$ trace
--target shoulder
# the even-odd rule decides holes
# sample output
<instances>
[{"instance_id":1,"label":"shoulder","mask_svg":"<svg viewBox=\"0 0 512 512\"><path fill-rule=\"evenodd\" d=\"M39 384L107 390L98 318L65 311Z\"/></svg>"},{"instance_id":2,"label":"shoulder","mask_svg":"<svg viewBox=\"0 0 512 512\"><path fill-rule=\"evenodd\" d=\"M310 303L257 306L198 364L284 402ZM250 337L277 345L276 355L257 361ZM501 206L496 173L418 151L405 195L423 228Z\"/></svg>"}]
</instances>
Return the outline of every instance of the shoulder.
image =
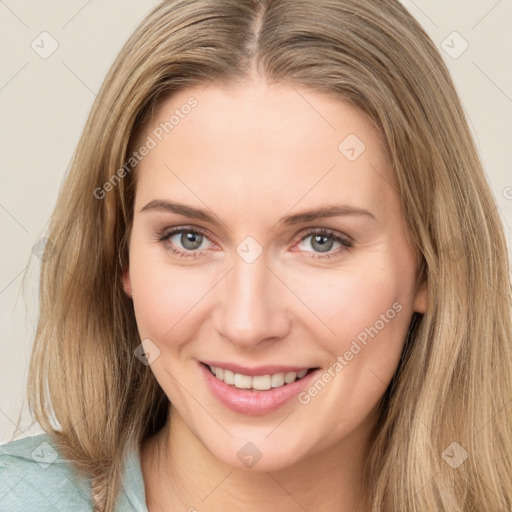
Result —
<instances>
[{"instance_id":1,"label":"shoulder","mask_svg":"<svg viewBox=\"0 0 512 512\"><path fill-rule=\"evenodd\" d=\"M70 463L60 457L50 437L45 433L11 442L0 446L0 512L61 511L92 511L90 496L90 484L88 480L76 474Z\"/></svg>"}]
</instances>

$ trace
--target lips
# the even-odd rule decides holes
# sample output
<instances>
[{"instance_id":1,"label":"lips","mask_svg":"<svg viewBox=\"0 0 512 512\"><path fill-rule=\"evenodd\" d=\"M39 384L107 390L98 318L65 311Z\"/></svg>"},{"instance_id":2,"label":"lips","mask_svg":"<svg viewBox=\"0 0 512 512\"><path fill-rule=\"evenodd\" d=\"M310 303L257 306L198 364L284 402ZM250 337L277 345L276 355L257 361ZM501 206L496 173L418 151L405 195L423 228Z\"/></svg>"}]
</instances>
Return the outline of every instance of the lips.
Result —
<instances>
[{"instance_id":1,"label":"lips","mask_svg":"<svg viewBox=\"0 0 512 512\"><path fill-rule=\"evenodd\" d=\"M244 388L238 388L234 385L229 385L213 374L208 364L198 361L198 366L210 392L221 404L235 412L246 415L262 415L271 413L287 404L305 388L306 388L321 369L293 366L271 365L249 368L232 364L215 362L219 368L236 373L232 370L248 372L240 375L250 378L262 378L266 375L274 375L278 373L290 373L294 371L307 371L303 377L282 385L263 390Z\"/></svg>"}]
</instances>

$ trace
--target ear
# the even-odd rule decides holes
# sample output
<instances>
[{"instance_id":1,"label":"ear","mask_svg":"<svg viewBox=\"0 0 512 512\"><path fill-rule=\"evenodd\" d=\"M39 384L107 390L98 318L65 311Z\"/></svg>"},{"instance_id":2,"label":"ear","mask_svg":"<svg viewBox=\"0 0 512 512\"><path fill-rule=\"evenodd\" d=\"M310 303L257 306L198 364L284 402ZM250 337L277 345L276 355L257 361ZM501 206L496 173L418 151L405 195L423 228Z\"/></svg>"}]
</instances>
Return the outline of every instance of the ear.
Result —
<instances>
[{"instance_id":1,"label":"ear","mask_svg":"<svg viewBox=\"0 0 512 512\"><path fill-rule=\"evenodd\" d=\"M416 291L413 306L413 311L420 313L426 313L428 308L428 289L426 281L425 283L418 287Z\"/></svg>"},{"instance_id":2,"label":"ear","mask_svg":"<svg viewBox=\"0 0 512 512\"><path fill-rule=\"evenodd\" d=\"M128 297L133 298L132 291L130 274L129 269L129 265L127 262L123 271L121 277L123 288Z\"/></svg>"}]
</instances>

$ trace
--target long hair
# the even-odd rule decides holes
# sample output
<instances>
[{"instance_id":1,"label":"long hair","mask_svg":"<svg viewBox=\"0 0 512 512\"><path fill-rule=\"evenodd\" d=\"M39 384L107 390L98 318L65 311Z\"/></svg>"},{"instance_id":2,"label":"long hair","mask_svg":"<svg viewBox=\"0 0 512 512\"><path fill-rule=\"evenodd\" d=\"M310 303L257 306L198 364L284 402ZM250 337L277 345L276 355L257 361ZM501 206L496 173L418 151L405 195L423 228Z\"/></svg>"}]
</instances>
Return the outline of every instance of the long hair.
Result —
<instances>
[{"instance_id":1,"label":"long hair","mask_svg":"<svg viewBox=\"0 0 512 512\"><path fill-rule=\"evenodd\" d=\"M407 233L419 254L420 282L428 286L428 312L414 315L401 363L382 401L381 413L366 469L374 512L482 512L512 510L512 418L511 287L507 248L503 228L457 94L441 55L422 28L397 0L165 0L151 12L130 37L110 69L93 106L57 200L48 233L52 251L43 259L40 284L40 311L29 373L29 403L32 413L78 470L91 477L96 485L98 510L113 511L119 494L123 455L129 446L139 446L162 428L166 421L169 403L148 366L142 365L133 352L140 343L132 303L123 290L120 277L128 258L127 242L133 217L136 167L127 167L135 140L156 107L174 92L194 85L249 80L254 71L269 81L306 87L354 105L371 118L381 130L398 185ZM454 452L463 462L455 469Z\"/></svg>"}]
</instances>

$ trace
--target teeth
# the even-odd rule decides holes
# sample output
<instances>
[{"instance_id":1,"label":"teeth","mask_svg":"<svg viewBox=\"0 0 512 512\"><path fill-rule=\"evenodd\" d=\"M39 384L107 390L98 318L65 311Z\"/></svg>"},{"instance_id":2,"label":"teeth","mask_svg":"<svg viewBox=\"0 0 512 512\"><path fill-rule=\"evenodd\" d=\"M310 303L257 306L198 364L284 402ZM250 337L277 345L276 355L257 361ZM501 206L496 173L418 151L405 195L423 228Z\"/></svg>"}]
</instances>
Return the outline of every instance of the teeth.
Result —
<instances>
[{"instance_id":1,"label":"teeth","mask_svg":"<svg viewBox=\"0 0 512 512\"><path fill-rule=\"evenodd\" d=\"M271 384L273 388L275 387L279 387L284 385L284 375L283 373L280 373L272 375L271 380Z\"/></svg>"},{"instance_id":2,"label":"teeth","mask_svg":"<svg viewBox=\"0 0 512 512\"><path fill-rule=\"evenodd\" d=\"M234 386L241 389L250 389L252 386L252 378L249 376L244 375L235 373L234 378Z\"/></svg>"},{"instance_id":3,"label":"teeth","mask_svg":"<svg viewBox=\"0 0 512 512\"><path fill-rule=\"evenodd\" d=\"M220 380L239 389L252 389L262 391L268 390L272 388L276 388L293 382L298 378L303 378L309 370L305 369L298 372L279 373L270 375L256 376L253 377L237 373L217 367L210 367L213 374Z\"/></svg>"},{"instance_id":4,"label":"teeth","mask_svg":"<svg viewBox=\"0 0 512 512\"><path fill-rule=\"evenodd\" d=\"M297 372L290 372L285 374L284 379L285 383L288 384L294 382L297 376Z\"/></svg>"},{"instance_id":5,"label":"teeth","mask_svg":"<svg viewBox=\"0 0 512 512\"><path fill-rule=\"evenodd\" d=\"M262 391L271 389L272 388L271 381L271 376L269 375L266 375L262 376L258 376L252 377L252 388Z\"/></svg>"},{"instance_id":6,"label":"teeth","mask_svg":"<svg viewBox=\"0 0 512 512\"><path fill-rule=\"evenodd\" d=\"M224 370L224 379L223 379L225 383L230 385L234 385L235 381L234 376L235 375L232 371L228 370Z\"/></svg>"}]
</instances>

